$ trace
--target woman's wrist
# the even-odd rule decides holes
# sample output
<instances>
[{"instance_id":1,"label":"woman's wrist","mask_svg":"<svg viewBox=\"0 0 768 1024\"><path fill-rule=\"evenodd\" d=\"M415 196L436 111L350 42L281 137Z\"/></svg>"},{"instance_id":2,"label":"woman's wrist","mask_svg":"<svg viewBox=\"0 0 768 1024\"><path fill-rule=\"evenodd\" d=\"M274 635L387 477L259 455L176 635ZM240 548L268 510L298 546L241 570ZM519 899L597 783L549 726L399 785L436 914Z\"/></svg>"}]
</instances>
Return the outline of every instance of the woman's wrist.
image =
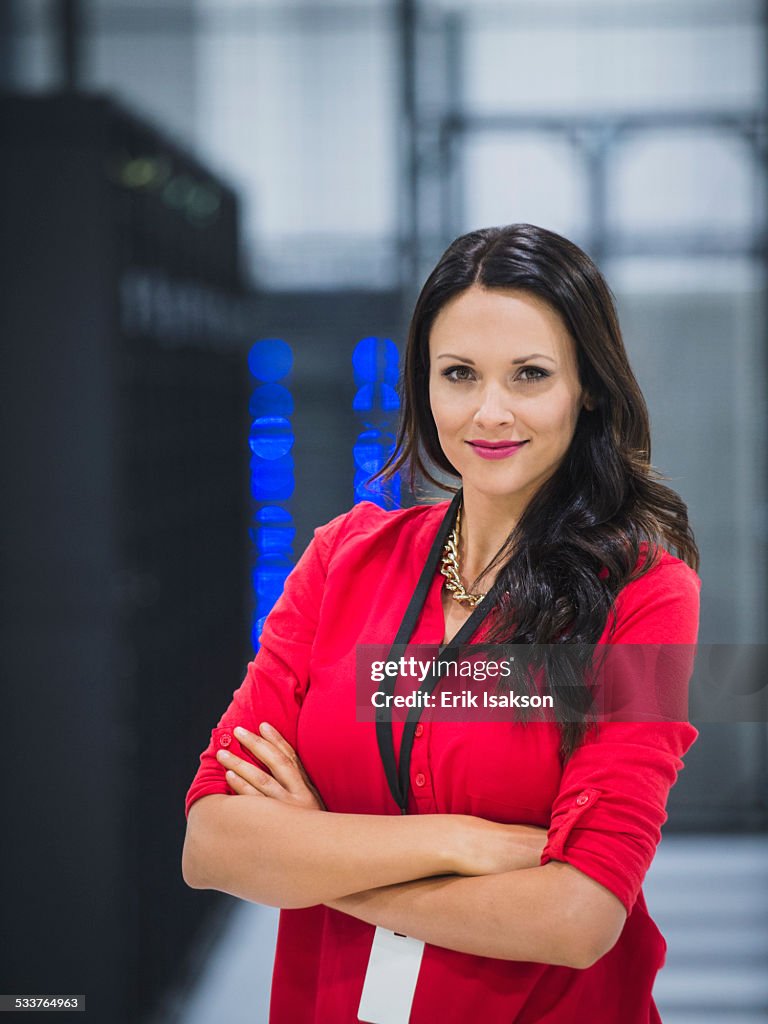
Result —
<instances>
[{"instance_id":1,"label":"woman's wrist","mask_svg":"<svg viewBox=\"0 0 768 1024\"><path fill-rule=\"evenodd\" d=\"M450 868L455 874L469 876L498 873L539 866L543 849L546 842L547 830L536 826L513 824L507 825L468 815L454 815L455 830L452 836Z\"/></svg>"}]
</instances>

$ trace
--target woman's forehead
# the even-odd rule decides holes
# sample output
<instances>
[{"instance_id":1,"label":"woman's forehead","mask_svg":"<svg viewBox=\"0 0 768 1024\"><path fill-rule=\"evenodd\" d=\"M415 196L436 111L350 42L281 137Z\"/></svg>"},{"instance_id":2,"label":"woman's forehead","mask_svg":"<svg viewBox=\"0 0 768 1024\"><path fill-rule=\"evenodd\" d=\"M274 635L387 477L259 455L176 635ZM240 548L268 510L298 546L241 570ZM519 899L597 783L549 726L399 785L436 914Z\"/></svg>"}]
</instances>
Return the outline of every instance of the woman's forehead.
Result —
<instances>
[{"instance_id":1,"label":"woman's forehead","mask_svg":"<svg viewBox=\"0 0 768 1024\"><path fill-rule=\"evenodd\" d=\"M561 317L548 303L531 293L516 289L489 289L473 286L447 302L436 316L429 334L429 347L432 354L437 355L439 351L449 351L455 355L470 355L470 349L480 355L484 353L502 355L508 351L511 359L527 358L533 354L548 355L557 361L563 360L574 354L574 343Z\"/></svg>"}]
</instances>

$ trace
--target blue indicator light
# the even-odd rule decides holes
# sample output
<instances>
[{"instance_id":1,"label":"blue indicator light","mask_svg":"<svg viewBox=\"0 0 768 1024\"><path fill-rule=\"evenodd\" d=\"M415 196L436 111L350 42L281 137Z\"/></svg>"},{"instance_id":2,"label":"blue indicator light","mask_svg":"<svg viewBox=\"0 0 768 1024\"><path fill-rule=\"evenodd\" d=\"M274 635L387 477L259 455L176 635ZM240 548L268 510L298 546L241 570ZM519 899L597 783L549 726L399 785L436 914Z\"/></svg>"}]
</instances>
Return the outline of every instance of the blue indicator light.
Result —
<instances>
[{"instance_id":1,"label":"blue indicator light","mask_svg":"<svg viewBox=\"0 0 768 1024\"><path fill-rule=\"evenodd\" d=\"M293 359L290 347L281 339L262 339L254 344L249 351L248 364L251 374L258 380L271 383L281 379L289 373L292 367Z\"/></svg>"},{"instance_id":2,"label":"blue indicator light","mask_svg":"<svg viewBox=\"0 0 768 1024\"><path fill-rule=\"evenodd\" d=\"M251 479L251 494L256 501L281 501L289 499L292 495L294 490L294 463L291 455L286 455L274 460L265 460L255 455L250 459Z\"/></svg>"},{"instance_id":3,"label":"blue indicator light","mask_svg":"<svg viewBox=\"0 0 768 1024\"><path fill-rule=\"evenodd\" d=\"M383 428L392 426L393 415L400 409L399 397L395 389L386 383L377 382L370 384L366 384L358 390L353 399L353 409L361 420L367 425Z\"/></svg>"},{"instance_id":4,"label":"blue indicator light","mask_svg":"<svg viewBox=\"0 0 768 1024\"><path fill-rule=\"evenodd\" d=\"M295 441L290 422L282 416L263 416L253 422L249 435L249 445L252 451L262 459L273 461L279 459L290 451Z\"/></svg>"},{"instance_id":5,"label":"blue indicator light","mask_svg":"<svg viewBox=\"0 0 768 1024\"><path fill-rule=\"evenodd\" d=\"M354 486L355 502L367 500L379 505L383 508L398 508L401 504L401 489L399 475L398 473L389 481L375 480L370 482L370 475L362 471L356 471L354 478Z\"/></svg>"},{"instance_id":6,"label":"blue indicator light","mask_svg":"<svg viewBox=\"0 0 768 1024\"><path fill-rule=\"evenodd\" d=\"M262 628L271 609L282 593L285 581L293 566L292 546L296 533L289 510L273 503L290 500L294 490L294 463L291 454L295 439L289 417L294 413L294 401L290 392L284 385L276 383L290 372L293 361L291 349L283 340L271 338L257 341L248 352L248 370L259 383L249 399L249 413L253 417L247 442L252 453L250 461L250 491L256 503L264 503L256 510L249 535L253 545L254 561L251 577L256 606L254 610L251 635L254 651L259 651Z\"/></svg>"},{"instance_id":7,"label":"blue indicator light","mask_svg":"<svg viewBox=\"0 0 768 1024\"><path fill-rule=\"evenodd\" d=\"M257 652L260 647L260 639L267 616L268 615L262 615L254 619L251 632L251 642L253 649Z\"/></svg>"},{"instance_id":8,"label":"blue indicator light","mask_svg":"<svg viewBox=\"0 0 768 1024\"><path fill-rule=\"evenodd\" d=\"M353 400L353 409L362 427L353 448L355 471L353 485L355 502L369 500L385 508L400 507L401 495L399 473L387 480L369 478L381 470L394 451L396 423L400 402L395 386L398 380L398 350L390 339L371 336L362 339L356 346L352 358L355 383L358 389Z\"/></svg>"},{"instance_id":9,"label":"blue indicator light","mask_svg":"<svg viewBox=\"0 0 768 1024\"><path fill-rule=\"evenodd\" d=\"M249 413L254 419L270 415L286 417L293 415L294 409L294 400L289 390L280 384L271 383L258 386L252 394L249 403Z\"/></svg>"},{"instance_id":10,"label":"blue indicator light","mask_svg":"<svg viewBox=\"0 0 768 1024\"><path fill-rule=\"evenodd\" d=\"M360 434L353 448L353 453L356 466L368 474L373 474L379 469L394 450L394 436L377 430L368 430Z\"/></svg>"},{"instance_id":11,"label":"blue indicator light","mask_svg":"<svg viewBox=\"0 0 768 1024\"><path fill-rule=\"evenodd\" d=\"M265 506L257 513L256 518L258 524L257 528L252 528L249 532L257 553L258 557L281 556L290 555L296 531L292 523L290 514L284 509L278 506Z\"/></svg>"},{"instance_id":12,"label":"blue indicator light","mask_svg":"<svg viewBox=\"0 0 768 1024\"><path fill-rule=\"evenodd\" d=\"M265 505L256 513L254 517L257 523L278 526L292 523L292 518L289 511L280 506L274 505Z\"/></svg>"},{"instance_id":13,"label":"blue indicator light","mask_svg":"<svg viewBox=\"0 0 768 1024\"><path fill-rule=\"evenodd\" d=\"M397 384L399 369L399 358L397 349L391 339L372 336L362 339L356 346L352 358L355 384L358 388L365 384L377 382L383 382L393 386Z\"/></svg>"},{"instance_id":14,"label":"blue indicator light","mask_svg":"<svg viewBox=\"0 0 768 1024\"><path fill-rule=\"evenodd\" d=\"M293 561L286 557L271 556L260 557L251 575L254 590L257 594L260 608L262 604L270 609L281 594L285 580L293 567Z\"/></svg>"}]
</instances>

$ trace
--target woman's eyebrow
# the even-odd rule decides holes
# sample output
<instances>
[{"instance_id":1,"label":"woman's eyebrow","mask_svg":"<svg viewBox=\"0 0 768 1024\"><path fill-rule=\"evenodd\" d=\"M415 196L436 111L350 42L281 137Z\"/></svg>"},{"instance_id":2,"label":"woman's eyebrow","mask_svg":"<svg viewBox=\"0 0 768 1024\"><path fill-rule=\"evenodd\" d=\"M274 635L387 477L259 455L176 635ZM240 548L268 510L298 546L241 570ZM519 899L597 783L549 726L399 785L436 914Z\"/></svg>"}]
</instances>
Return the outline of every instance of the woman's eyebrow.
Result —
<instances>
[{"instance_id":1,"label":"woman's eyebrow","mask_svg":"<svg viewBox=\"0 0 768 1024\"><path fill-rule=\"evenodd\" d=\"M520 364L535 358L546 359L556 364L556 360L550 356L539 353L532 353L532 354L509 361L515 365ZM457 359L470 365L475 365L474 361L465 356L461 356L449 353L442 353L436 358L450 358Z\"/></svg>"}]
</instances>

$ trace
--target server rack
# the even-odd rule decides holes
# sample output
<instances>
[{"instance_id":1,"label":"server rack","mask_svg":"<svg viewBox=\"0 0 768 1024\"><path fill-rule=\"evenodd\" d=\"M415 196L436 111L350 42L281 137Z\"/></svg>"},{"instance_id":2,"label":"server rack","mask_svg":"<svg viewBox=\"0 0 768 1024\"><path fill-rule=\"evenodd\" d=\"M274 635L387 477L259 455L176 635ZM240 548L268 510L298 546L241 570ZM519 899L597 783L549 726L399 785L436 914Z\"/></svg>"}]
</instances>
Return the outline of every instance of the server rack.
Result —
<instances>
[{"instance_id":1,"label":"server rack","mask_svg":"<svg viewBox=\"0 0 768 1024\"><path fill-rule=\"evenodd\" d=\"M220 706L222 685L238 685L247 656L247 452L247 379L242 348L250 330L248 301L240 278L236 199L232 191L178 147L105 96L56 96L0 99L0 272L3 284L0 461L4 471L2 510L2 718L8 751L1 792L3 809L0 992L84 993L90 1019L117 1024L144 1020L174 974L204 919L223 896L189 891L181 877L183 797Z\"/></svg>"}]
</instances>

